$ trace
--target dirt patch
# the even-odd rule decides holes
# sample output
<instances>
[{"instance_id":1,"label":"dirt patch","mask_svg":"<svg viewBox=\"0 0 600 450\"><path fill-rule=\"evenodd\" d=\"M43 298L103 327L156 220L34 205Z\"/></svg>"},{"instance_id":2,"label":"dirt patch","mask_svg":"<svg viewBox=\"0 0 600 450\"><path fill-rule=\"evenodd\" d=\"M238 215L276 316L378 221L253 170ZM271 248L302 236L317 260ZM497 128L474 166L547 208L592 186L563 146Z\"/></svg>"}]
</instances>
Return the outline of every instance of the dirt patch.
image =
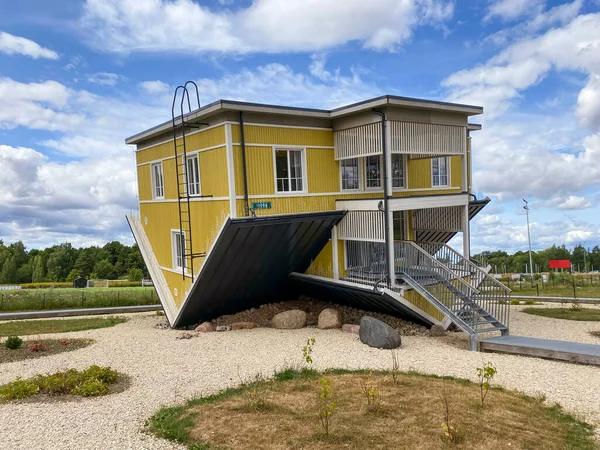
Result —
<instances>
[{"instance_id":1,"label":"dirt patch","mask_svg":"<svg viewBox=\"0 0 600 450\"><path fill-rule=\"evenodd\" d=\"M25 340L20 348L14 350L6 349L4 346L0 347L0 364L5 363L39 358L43 357L71 351L86 347L96 342L90 339L32 339ZM32 348L39 349L39 351L32 351Z\"/></svg>"},{"instance_id":2,"label":"dirt patch","mask_svg":"<svg viewBox=\"0 0 600 450\"><path fill-rule=\"evenodd\" d=\"M332 303L305 298L299 300L268 304L263 305L231 315L225 315L215 319L211 322L216 326L221 325L230 325L236 322L252 322L261 327L269 327L271 319L278 313L294 309L299 309L307 312L307 325L316 325L318 316L323 309L330 308L334 308L340 311L343 324L360 324L360 320L365 314L376 318L386 323L399 331L401 335L408 336L418 335L422 336L430 334L427 327L406 321L389 315L373 312L365 311L346 306L339 305Z\"/></svg>"}]
</instances>

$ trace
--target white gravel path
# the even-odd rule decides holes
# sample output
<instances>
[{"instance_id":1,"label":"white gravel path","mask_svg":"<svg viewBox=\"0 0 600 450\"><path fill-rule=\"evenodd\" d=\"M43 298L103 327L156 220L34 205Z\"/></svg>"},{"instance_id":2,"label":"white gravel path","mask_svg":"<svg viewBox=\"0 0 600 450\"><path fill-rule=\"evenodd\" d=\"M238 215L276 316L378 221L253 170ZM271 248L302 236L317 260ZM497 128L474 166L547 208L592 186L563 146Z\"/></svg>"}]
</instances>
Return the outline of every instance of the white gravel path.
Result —
<instances>
[{"instance_id":1,"label":"white gravel path","mask_svg":"<svg viewBox=\"0 0 600 450\"><path fill-rule=\"evenodd\" d=\"M137 313L129 322L110 328L65 334L60 336L93 338L98 342L87 348L28 361L0 364L0 385L20 376L28 377L36 374L74 368L81 369L93 364L108 365L130 376L133 384L126 391L105 397L64 402L36 403L12 403L0 405L0 449L14 450L23 449L178 449L173 443L157 439L141 432L145 420L163 405L179 403L194 395L214 393L222 388L239 383L239 376L248 379L258 372L269 376L274 370L301 361L301 347L308 337L317 337L313 358L318 369L329 367L356 368L388 368L392 365L389 351L373 349L361 344L356 336L336 331L323 331L313 328L291 331L260 329L206 334L187 340L175 339L183 332L157 329L153 326L164 319ZM600 426L600 368L517 356L469 352L454 345L461 338L404 337L400 363L402 370L416 369L423 372L474 379L475 368L489 359L499 368L495 383L533 395L544 393L549 402L557 402L595 425ZM590 329L600 329L600 323L561 321L532 316L519 312L522 307L512 307L512 334L600 343L586 333Z\"/></svg>"}]
</instances>

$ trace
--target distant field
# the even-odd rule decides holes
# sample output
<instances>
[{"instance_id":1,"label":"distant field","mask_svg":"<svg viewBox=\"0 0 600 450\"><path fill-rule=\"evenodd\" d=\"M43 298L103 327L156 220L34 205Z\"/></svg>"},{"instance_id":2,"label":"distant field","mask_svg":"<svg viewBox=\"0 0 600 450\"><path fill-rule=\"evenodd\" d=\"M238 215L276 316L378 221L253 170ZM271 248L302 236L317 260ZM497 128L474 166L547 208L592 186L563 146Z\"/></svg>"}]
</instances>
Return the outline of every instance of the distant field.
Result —
<instances>
[{"instance_id":1,"label":"distant field","mask_svg":"<svg viewBox=\"0 0 600 450\"><path fill-rule=\"evenodd\" d=\"M510 287L513 297L517 295L535 296L539 293L539 296L562 297L573 297L574 295L572 285L562 286L557 285L554 287L551 285L544 284L543 286L539 283L539 291L535 287L532 288L530 283L523 282L521 286L517 283L511 282ZM600 298L600 282L598 285L581 287L576 286L576 294L578 298ZM508 286L508 282L503 284Z\"/></svg>"},{"instance_id":2,"label":"distant field","mask_svg":"<svg viewBox=\"0 0 600 450\"><path fill-rule=\"evenodd\" d=\"M110 307L115 306L127 306L157 304L159 300L153 287L128 287L126 288L86 288L78 289L72 288L50 289L34 289L7 291L0 291L0 312L49 310L77 308Z\"/></svg>"}]
</instances>

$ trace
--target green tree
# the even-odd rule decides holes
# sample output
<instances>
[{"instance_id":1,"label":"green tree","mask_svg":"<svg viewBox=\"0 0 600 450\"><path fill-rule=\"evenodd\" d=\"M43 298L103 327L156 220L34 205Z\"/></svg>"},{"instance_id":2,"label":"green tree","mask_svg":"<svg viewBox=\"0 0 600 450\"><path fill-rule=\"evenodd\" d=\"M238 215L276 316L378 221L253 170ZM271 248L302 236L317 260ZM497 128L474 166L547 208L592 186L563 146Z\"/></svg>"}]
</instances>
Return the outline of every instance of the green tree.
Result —
<instances>
[{"instance_id":1,"label":"green tree","mask_svg":"<svg viewBox=\"0 0 600 450\"><path fill-rule=\"evenodd\" d=\"M76 279L80 277L79 272L75 269L73 269L68 275L66 278L67 283L68 282L72 282Z\"/></svg>"},{"instance_id":2,"label":"green tree","mask_svg":"<svg viewBox=\"0 0 600 450\"><path fill-rule=\"evenodd\" d=\"M105 259L96 263L94 267L94 272L99 279L110 279L114 278L114 270L112 265L109 260Z\"/></svg>"},{"instance_id":3,"label":"green tree","mask_svg":"<svg viewBox=\"0 0 600 450\"><path fill-rule=\"evenodd\" d=\"M5 260L0 273L0 282L4 284L9 284L17 282L17 269L16 262L14 256L9 257L11 258Z\"/></svg>"},{"instance_id":4,"label":"green tree","mask_svg":"<svg viewBox=\"0 0 600 450\"><path fill-rule=\"evenodd\" d=\"M52 247L52 251L48 259L47 264L48 278L52 281L64 281L73 268L77 256L77 252L70 243L64 243L59 245Z\"/></svg>"},{"instance_id":5,"label":"green tree","mask_svg":"<svg viewBox=\"0 0 600 450\"><path fill-rule=\"evenodd\" d=\"M131 268L128 272L128 280L132 282L135 282L140 281L143 277L143 273L140 269L136 268Z\"/></svg>"},{"instance_id":6,"label":"green tree","mask_svg":"<svg viewBox=\"0 0 600 450\"><path fill-rule=\"evenodd\" d=\"M44 281L45 277L45 266L42 255L36 255L33 261L33 282L38 283Z\"/></svg>"},{"instance_id":7,"label":"green tree","mask_svg":"<svg viewBox=\"0 0 600 450\"><path fill-rule=\"evenodd\" d=\"M77 259L74 264L73 268L83 277L88 277L90 273L93 269L95 264L95 248L94 247L90 248L85 248L80 251Z\"/></svg>"}]
</instances>

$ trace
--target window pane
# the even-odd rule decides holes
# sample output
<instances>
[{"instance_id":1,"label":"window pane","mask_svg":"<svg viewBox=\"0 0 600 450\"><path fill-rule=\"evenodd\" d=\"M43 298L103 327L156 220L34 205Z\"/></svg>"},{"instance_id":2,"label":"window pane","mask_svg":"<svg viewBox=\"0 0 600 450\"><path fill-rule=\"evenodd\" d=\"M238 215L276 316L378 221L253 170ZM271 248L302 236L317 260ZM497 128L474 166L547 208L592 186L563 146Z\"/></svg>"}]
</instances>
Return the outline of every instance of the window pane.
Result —
<instances>
[{"instance_id":1,"label":"window pane","mask_svg":"<svg viewBox=\"0 0 600 450\"><path fill-rule=\"evenodd\" d=\"M394 211L393 214L393 228L394 240L405 240L404 229L404 211Z\"/></svg>"},{"instance_id":2,"label":"window pane","mask_svg":"<svg viewBox=\"0 0 600 450\"><path fill-rule=\"evenodd\" d=\"M302 178L302 172L301 151L290 151L290 168L291 174L289 175L293 178Z\"/></svg>"},{"instance_id":3,"label":"window pane","mask_svg":"<svg viewBox=\"0 0 600 450\"><path fill-rule=\"evenodd\" d=\"M379 187L381 186L380 177L380 157L377 155L366 157L366 184L367 188Z\"/></svg>"},{"instance_id":4,"label":"window pane","mask_svg":"<svg viewBox=\"0 0 600 450\"><path fill-rule=\"evenodd\" d=\"M288 162L287 151L276 151L276 173L278 179L283 178L288 178Z\"/></svg>"},{"instance_id":5,"label":"window pane","mask_svg":"<svg viewBox=\"0 0 600 450\"><path fill-rule=\"evenodd\" d=\"M351 159L347 160L341 160L342 168L342 189L347 190L354 190L359 189L358 159Z\"/></svg>"},{"instance_id":6,"label":"window pane","mask_svg":"<svg viewBox=\"0 0 600 450\"><path fill-rule=\"evenodd\" d=\"M393 154L392 157L392 187L399 188L404 187L404 180L403 155Z\"/></svg>"}]
</instances>

